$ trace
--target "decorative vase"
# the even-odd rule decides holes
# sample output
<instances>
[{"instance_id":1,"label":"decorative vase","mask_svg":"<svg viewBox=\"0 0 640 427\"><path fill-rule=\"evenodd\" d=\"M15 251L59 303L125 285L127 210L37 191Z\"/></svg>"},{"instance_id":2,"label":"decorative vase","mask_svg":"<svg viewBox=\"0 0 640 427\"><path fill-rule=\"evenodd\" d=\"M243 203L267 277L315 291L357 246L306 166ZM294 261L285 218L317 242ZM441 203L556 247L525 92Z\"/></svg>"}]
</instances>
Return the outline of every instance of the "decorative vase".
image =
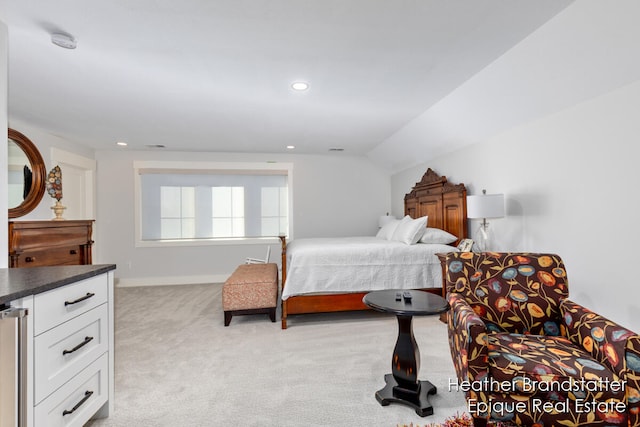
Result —
<instances>
[{"instance_id":1,"label":"decorative vase","mask_svg":"<svg viewBox=\"0 0 640 427\"><path fill-rule=\"evenodd\" d=\"M60 203L59 199L55 204L55 205L51 207L56 217L51 220L55 221L64 220L62 216L63 211L67 208Z\"/></svg>"}]
</instances>

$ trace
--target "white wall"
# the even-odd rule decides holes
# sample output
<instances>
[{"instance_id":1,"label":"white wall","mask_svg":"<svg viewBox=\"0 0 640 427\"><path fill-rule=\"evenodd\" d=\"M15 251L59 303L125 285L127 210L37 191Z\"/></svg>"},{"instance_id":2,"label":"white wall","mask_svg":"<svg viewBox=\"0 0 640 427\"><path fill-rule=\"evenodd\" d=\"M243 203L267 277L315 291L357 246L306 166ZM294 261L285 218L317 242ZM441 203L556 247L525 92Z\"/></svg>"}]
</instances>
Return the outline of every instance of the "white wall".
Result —
<instances>
[{"instance_id":1,"label":"white wall","mask_svg":"<svg viewBox=\"0 0 640 427\"><path fill-rule=\"evenodd\" d=\"M490 220L496 250L511 251L547 251L561 255L567 267L570 287L570 298L636 331L640 331L640 287L636 282L637 253L636 242L640 241L635 215L638 205L636 192L640 179L638 136L640 132L640 85L640 81L559 113L503 133L485 142L430 161L428 165L455 183L464 182L470 194L479 194L484 187L488 193L505 193L507 218ZM401 196L424 172L427 165L420 165L392 176L392 197L395 214L402 211ZM473 221L469 231L476 232L477 221Z\"/></svg>"},{"instance_id":2,"label":"white wall","mask_svg":"<svg viewBox=\"0 0 640 427\"><path fill-rule=\"evenodd\" d=\"M224 280L247 256L263 257L267 247L263 245L234 245L158 248L134 247L134 183L133 162L139 160L189 161L212 162L253 162L276 161L293 163L293 238L336 236L374 235L377 231L377 217L389 210L390 180L387 172L375 166L365 158L340 155L321 156L256 154L167 152L153 151L124 151L102 151L95 153L98 164L97 181L97 216L95 240L99 256L95 263L117 263L116 277L121 285L208 282ZM272 245L272 262L279 259L279 245Z\"/></svg>"},{"instance_id":3,"label":"white wall","mask_svg":"<svg viewBox=\"0 0 640 427\"><path fill-rule=\"evenodd\" d=\"M584 0L574 3L436 105L388 140L398 146L411 147L424 164L401 171L392 177L392 199L395 213L402 212L401 195L417 180L428 165L454 182L465 182L470 194L480 194L483 188L489 193L505 193L508 217L491 221L495 249L506 251L548 251L560 254L565 261L569 274L571 298L635 330L640 332L640 288L629 277L635 251L634 242L640 238L633 216L637 205L635 194L640 175L636 159L639 153L637 137L640 132L640 59L637 53L637 41L640 37L640 28L637 24L640 3L628 0L613 3ZM431 152L419 143L435 139L441 143ZM447 155L440 149L449 142L459 149ZM470 229L473 238L478 226L475 220ZM434 127L449 130L441 133L431 132Z\"/></svg>"},{"instance_id":4,"label":"white wall","mask_svg":"<svg viewBox=\"0 0 640 427\"><path fill-rule=\"evenodd\" d=\"M7 146L7 104L8 64L8 33L7 26L0 20L0 127L2 136L0 136L0 171L8 171L7 156L8 149ZM0 223L6 224L8 220L8 208L6 195L8 187L8 177L6 172L0 175L0 194L4 195L0 199ZM8 248L8 231L7 227L0 227L0 247ZM8 266L8 257L0 257L0 268L4 268Z\"/></svg>"}]
</instances>

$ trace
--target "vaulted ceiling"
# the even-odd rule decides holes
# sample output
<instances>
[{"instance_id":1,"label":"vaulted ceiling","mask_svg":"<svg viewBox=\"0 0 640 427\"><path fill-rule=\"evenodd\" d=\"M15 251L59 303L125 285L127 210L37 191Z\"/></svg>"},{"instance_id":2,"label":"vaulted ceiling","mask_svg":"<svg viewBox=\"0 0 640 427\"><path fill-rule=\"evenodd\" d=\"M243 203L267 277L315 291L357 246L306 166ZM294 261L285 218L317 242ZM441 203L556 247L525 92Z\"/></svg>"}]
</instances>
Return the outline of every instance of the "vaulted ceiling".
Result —
<instances>
[{"instance_id":1,"label":"vaulted ceiling","mask_svg":"<svg viewBox=\"0 0 640 427\"><path fill-rule=\"evenodd\" d=\"M366 155L514 46L566 7L570 1L456 0L113 0L103 2L31 0L4 0L0 18L9 28L9 123L18 119L51 134L101 150L117 149L116 141L126 141L133 150L161 143L167 150L280 153L293 144L296 153L325 154L332 148L342 148L349 154ZM64 49L51 43L51 33L65 33L77 39L76 49ZM295 81L309 82L309 90L297 93L290 86Z\"/></svg>"}]
</instances>

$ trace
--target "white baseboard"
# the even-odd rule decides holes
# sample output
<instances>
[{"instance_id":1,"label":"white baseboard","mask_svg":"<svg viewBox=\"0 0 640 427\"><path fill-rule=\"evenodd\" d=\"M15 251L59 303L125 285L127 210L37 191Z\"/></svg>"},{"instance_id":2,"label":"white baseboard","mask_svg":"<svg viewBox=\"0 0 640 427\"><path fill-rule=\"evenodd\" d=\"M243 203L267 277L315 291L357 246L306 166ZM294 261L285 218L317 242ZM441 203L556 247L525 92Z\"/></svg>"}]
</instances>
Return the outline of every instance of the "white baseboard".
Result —
<instances>
[{"instance_id":1,"label":"white baseboard","mask_svg":"<svg viewBox=\"0 0 640 427\"><path fill-rule=\"evenodd\" d=\"M132 278L119 278L115 280L115 286L120 287L158 286L173 285L184 285L210 283L224 283L231 273L227 274L206 275L194 276L170 276L154 277Z\"/></svg>"}]
</instances>

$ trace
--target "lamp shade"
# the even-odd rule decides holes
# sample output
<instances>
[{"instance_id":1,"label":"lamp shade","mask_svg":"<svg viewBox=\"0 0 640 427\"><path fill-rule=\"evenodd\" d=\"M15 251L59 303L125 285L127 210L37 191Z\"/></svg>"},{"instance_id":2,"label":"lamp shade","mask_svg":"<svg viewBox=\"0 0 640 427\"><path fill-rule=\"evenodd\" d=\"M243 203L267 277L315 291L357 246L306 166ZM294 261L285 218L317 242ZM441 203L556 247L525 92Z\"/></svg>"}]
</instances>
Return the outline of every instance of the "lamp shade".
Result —
<instances>
[{"instance_id":1,"label":"lamp shade","mask_svg":"<svg viewBox=\"0 0 640 427\"><path fill-rule=\"evenodd\" d=\"M485 194L479 195L467 196L467 218L499 218L504 217L505 213L504 204L504 194Z\"/></svg>"}]
</instances>

